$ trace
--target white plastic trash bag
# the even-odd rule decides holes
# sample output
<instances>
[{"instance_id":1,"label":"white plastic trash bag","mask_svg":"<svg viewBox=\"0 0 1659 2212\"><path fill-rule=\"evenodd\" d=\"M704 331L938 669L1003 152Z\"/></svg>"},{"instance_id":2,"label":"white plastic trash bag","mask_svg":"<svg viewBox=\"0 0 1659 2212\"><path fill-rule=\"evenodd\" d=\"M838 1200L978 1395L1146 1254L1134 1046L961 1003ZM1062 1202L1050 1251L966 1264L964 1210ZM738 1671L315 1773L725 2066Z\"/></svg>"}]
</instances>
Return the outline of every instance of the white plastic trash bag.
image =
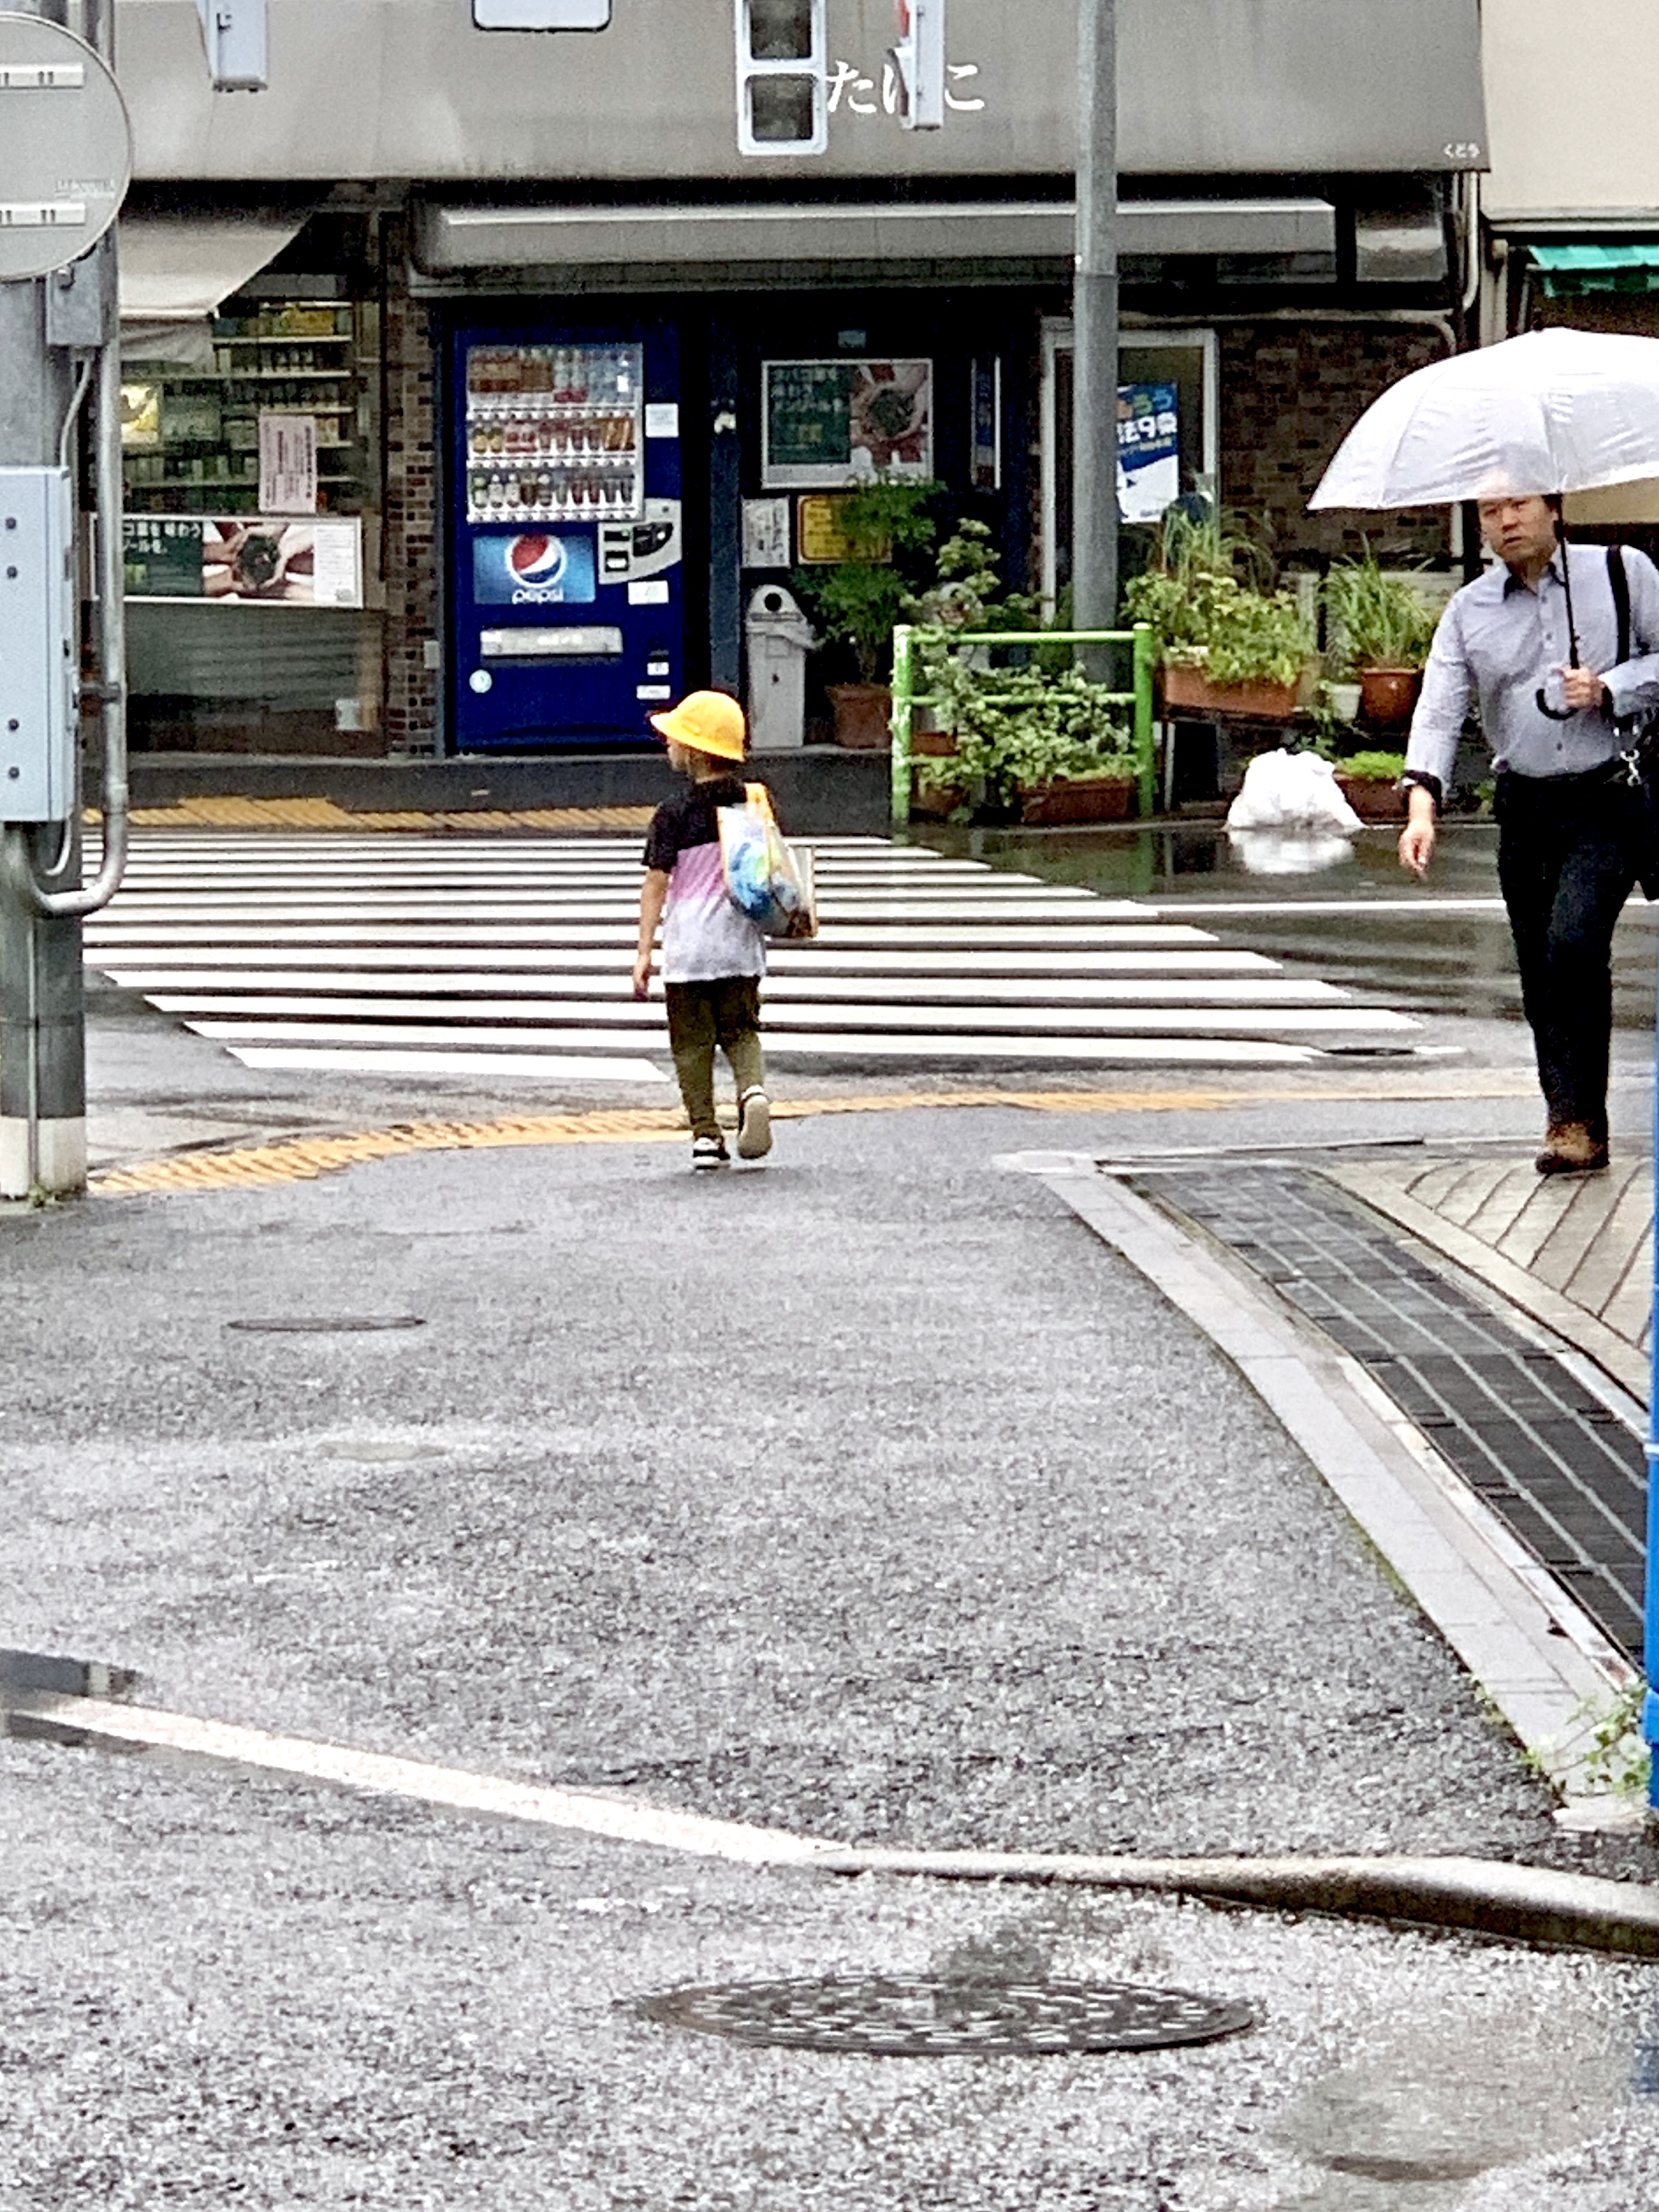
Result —
<instances>
[{"instance_id":1,"label":"white plastic trash bag","mask_svg":"<svg viewBox=\"0 0 1659 2212\"><path fill-rule=\"evenodd\" d=\"M1243 787L1225 817L1228 830L1267 830L1352 833L1363 826L1337 785L1332 763L1314 754L1281 749L1256 757L1248 766Z\"/></svg>"}]
</instances>

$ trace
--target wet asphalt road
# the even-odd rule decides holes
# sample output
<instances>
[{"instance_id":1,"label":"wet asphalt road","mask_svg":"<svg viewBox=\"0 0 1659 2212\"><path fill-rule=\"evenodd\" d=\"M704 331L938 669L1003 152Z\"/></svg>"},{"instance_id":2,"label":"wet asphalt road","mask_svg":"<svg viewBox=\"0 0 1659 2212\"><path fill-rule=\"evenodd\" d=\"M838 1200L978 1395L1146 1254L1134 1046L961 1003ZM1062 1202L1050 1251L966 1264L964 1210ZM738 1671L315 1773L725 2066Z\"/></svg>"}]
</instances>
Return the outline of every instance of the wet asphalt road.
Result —
<instances>
[{"instance_id":1,"label":"wet asphalt road","mask_svg":"<svg viewBox=\"0 0 1659 2212\"><path fill-rule=\"evenodd\" d=\"M1079 1115L910 1111L784 1125L765 1173L693 1182L675 1145L428 1155L270 1190L95 1202L3 1219L10 1388L0 1431L4 1643L135 1666L151 1704L855 1841L1109 1850L1462 1850L1654 1877L1644 1850L1558 1836L1547 1795L1262 1407L1191 1329L1036 1183L992 1166L1008 1151L1437 1133L1531 1136L1525 1043L1476 957L1421 920L1310 925L1290 914L1230 936L1388 990L1407 970L1452 1073L1514 1095L1413 1103L1387 1063L1244 1085L1231 1108ZM757 1871L562 1832L524 1832L230 1772L0 1740L0 2212L186 2204L612 2212L1639 2212L1659 2154L1659 1982L1652 1967L1146 1899ZM888 2060L749 2050L640 2020L629 2001L684 1982L892 1970L1120 1977L1248 2001L1259 2028L1213 2048L1120 2057ZM113 1150L252 1131L513 1110L510 1096L260 1079L151 1017L101 995L94 1080ZM233 1318L404 1312L426 1325L386 1336L266 1336L228 1329ZM1651 1093L1643 1038L1624 1041L1616 1125L1644 1128ZM801 1090L897 1088L884 1072L838 1070ZM1131 1094L1196 1086L1114 1071L1082 1080ZM625 1102L592 1089L529 1109ZM1040 872L1079 865L1050 839ZM1472 842L1456 887L1483 888Z\"/></svg>"},{"instance_id":2,"label":"wet asphalt road","mask_svg":"<svg viewBox=\"0 0 1659 2212\"><path fill-rule=\"evenodd\" d=\"M149 1703L860 1841L1161 1850L1450 1849L1646 1870L1641 1856L1558 1838L1546 1794L1261 1407L1190 1329L1035 1183L991 1165L1006 1151L1443 1128L1468 1105L1285 1103L1206 1114L888 1113L786 1125L765 1172L693 1181L675 1145L426 1156L266 1192L102 1201L5 1220L10 1390L0 1442L7 1642L137 1667ZM1171 1904L770 1874L337 1797L272 1781L19 1743L0 1745L2 2209L218 2203L903 2212L1243 2212L1243 2207L1634 2212L1659 2142L1644 2085L1659 2024L1653 1969ZM682 1981L962 1963L1188 1985L1257 2006L1259 2031L1214 2049L1125 2058L887 2061L748 2051L641 2021L616 2002ZM386 1336L265 1336L227 1329L232 1318L401 1312L427 1325ZM1529 1130L1526 1098L1478 1106L1492 1132Z\"/></svg>"}]
</instances>

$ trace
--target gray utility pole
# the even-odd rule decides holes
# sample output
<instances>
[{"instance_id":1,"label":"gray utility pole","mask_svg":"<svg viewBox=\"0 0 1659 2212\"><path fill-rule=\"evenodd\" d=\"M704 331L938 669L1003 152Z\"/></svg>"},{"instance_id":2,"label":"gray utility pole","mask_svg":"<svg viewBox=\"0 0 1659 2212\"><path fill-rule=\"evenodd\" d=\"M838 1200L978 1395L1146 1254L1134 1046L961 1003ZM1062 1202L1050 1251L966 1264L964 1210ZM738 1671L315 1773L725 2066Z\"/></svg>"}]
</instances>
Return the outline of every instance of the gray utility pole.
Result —
<instances>
[{"instance_id":1,"label":"gray utility pole","mask_svg":"<svg viewBox=\"0 0 1659 2212\"><path fill-rule=\"evenodd\" d=\"M1074 283L1073 586L1074 627L1087 629L1115 628L1117 611L1119 335L1116 0L1079 0L1079 134L1077 165L1077 251ZM1104 648L1085 655L1085 664L1097 679L1107 677L1112 654Z\"/></svg>"},{"instance_id":2,"label":"gray utility pole","mask_svg":"<svg viewBox=\"0 0 1659 2212\"><path fill-rule=\"evenodd\" d=\"M112 48L113 0L80 0L84 40L68 30L66 0L18 0L0 15L0 1196L71 1192L84 1186L87 1153L81 916L105 904L118 884L127 848L118 353L113 224L131 174L131 129L107 58ZM76 561L78 417L88 399L94 465L95 553L86 564L96 610L97 682L81 683L81 570ZM80 701L96 702L105 754L102 858L94 884L82 887L78 721Z\"/></svg>"},{"instance_id":3,"label":"gray utility pole","mask_svg":"<svg viewBox=\"0 0 1659 2212\"><path fill-rule=\"evenodd\" d=\"M84 1184L86 1166L85 1058L82 928L78 917L51 918L35 912L8 873L0 878L0 1194L18 1197L32 1188L69 1192ZM69 351L48 346L46 331L47 277L0 282L0 467L55 466L75 386ZM65 823L6 824L7 842L21 841L36 875L58 890L80 885L79 824L72 818ZM65 23L66 0L8 0L12 12ZM0 542L0 574L7 564Z\"/></svg>"}]
</instances>

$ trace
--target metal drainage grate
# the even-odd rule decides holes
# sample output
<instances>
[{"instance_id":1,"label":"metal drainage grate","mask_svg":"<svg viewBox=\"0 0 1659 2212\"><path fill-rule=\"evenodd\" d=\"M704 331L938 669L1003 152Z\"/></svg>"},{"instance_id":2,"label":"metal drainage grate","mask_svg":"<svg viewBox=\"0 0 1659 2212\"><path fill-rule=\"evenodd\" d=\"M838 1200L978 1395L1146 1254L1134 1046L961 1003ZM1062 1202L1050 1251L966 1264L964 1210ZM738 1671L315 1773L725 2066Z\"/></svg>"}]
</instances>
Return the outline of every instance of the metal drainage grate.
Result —
<instances>
[{"instance_id":1,"label":"metal drainage grate","mask_svg":"<svg viewBox=\"0 0 1659 2212\"><path fill-rule=\"evenodd\" d=\"M1186 1992L1060 1980L1003 1984L925 1977L830 1977L822 1978L685 1988L641 2001L638 2009L655 2021L759 2046L884 2056L1023 2055L1151 2049L1213 2041L1253 2027L1255 2016L1246 2005L1211 2000Z\"/></svg>"},{"instance_id":2,"label":"metal drainage grate","mask_svg":"<svg viewBox=\"0 0 1659 2212\"><path fill-rule=\"evenodd\" d=\"M241 1332L288 1334L340 1333L345 1334L415 1329L426 1325L422 1317L410 1316L285 1316L231 1319L224 1324L227 1328Z\"/></svg>"},{"instance_id":3,"label":"metal drainage grate","mask_svg":"<svg viewBox=\"0 0 1659 2212\"><path fill-rule=\"evenodd\" d=\"M1379 1218L1312 1171L1231 1164L1223 1170L1141 1171L1135 1186L1198 1224L1236 1253L1303 1315L1364 1364L1380 1387L1619 1645L1639 1662L1643 1644L1646 1478L1644 1445L1553 1353L1538 1347L1406 1246Z\"/></svg>"}]
</instances>

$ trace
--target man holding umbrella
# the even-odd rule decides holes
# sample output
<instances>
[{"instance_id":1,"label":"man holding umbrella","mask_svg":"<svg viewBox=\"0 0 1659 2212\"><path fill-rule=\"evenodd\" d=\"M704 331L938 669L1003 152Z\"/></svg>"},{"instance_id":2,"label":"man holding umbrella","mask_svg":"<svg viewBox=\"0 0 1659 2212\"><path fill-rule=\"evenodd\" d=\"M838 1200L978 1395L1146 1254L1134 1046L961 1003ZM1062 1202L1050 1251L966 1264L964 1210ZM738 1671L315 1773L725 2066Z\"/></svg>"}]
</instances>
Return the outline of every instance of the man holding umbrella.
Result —
<instances>
[{"instance_id":1,"label":"man holding umbrella","mask_svg":"<svg viewBox=\"0 0 1659 2212\"><path fill-rule=\"evenodd\" d=\"M1637 812L1614 719L1659 705L1659 573L1640 551L1620 549L1627 597L1624 657L1613 573L1601 548L1567 545L1561 533L1559 499L1515 495L1478 502L1482 534L1498 564L1455 595L1437 631L1410 736L1406 765L1409 817L1399 843L1401 863L1420 879L1434 852L1436 813L1450 778L1472 692L1495 759L1499 881L1514 938L1526 1017L1533 1033L1549 1127L1536 1166L1541 1174L1583 1172L1608 1164L1607 1099L1612 1018L1611 945L1614 925L1638 875Z\"/></svg>"},{"instance_id":2,"label":"man holding umbrella","mask_svg":"<svg viewBox=\"0 0 1659 2212\"><path fill-rule=\"evenodd\" d=\"M1433 854L1436 821L1472 696L1477 698L1496 769L1499 869L1549 1120L1539 1172L1579 1173L1607 1164L1607 1091L1611 1034L1611 943L1615 922L1639 872L1647 889L1659 887L1640 790L1633 788L1617 720L1659 708L1659 573L1640 552L1567 545L1559 495L1659 477L1659 340L1553 327L1449 358L1409 374L1382 395L1349 433L1310 503L1312 507L1396 508L1474 500L1495 566L1452 599L1435 638L1407 754L1409 816L1400 845L1401 862L1420 878Z\"/></svg>"}]
</instances>

